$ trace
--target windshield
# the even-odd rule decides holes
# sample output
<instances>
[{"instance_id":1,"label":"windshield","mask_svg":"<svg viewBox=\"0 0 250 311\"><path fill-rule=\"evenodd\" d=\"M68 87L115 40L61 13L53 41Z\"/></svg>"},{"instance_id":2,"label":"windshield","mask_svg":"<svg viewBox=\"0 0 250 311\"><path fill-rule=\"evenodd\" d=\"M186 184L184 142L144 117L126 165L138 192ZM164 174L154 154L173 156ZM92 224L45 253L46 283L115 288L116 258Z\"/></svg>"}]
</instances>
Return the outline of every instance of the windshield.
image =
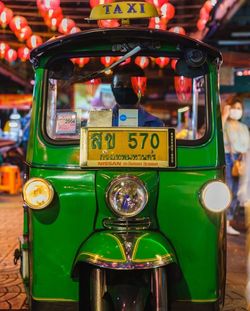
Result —
<instances>
[{"instance_id":1,"label":"windshield","mask_svg":"<svg viewBox=\"0 0 250 311\"><path fill-rule=\"evenodd\" d=\"M207 129L206 102L206 76L200 76L193 78L177 75L174 70L178 59L164 56L158 57L140 55L131 57L120 63L118 56L88 57L61 59L54 62L48 71L46 117L45 131L51 140L74 140L80 138L80 131L82 127L146 127L176 128L176 138L180 140L196 140L202 138L205 134ZM117 62L115 66L111 65Z\"/></svg>"}]
</instances>

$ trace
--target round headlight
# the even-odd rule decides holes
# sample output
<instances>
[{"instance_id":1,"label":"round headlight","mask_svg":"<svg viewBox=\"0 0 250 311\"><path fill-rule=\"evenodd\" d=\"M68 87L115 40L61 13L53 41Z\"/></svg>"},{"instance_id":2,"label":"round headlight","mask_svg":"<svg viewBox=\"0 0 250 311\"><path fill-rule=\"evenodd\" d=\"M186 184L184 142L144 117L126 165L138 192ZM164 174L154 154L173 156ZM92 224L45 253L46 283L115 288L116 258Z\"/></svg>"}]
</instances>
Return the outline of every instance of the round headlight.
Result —
<instances>
[{"instance_id":1,"label":"round headlight","mask_svg":"<svg viewBox=\"0 0 250 311\"><path fill-rule=\"evenodd\" d=\"M50 204L52 200L54 195L54 191L50 183L47 181L43 179L39 178L30 178L25 184L23 188L23 197L25 202L30 208L35 209L42 209L46 207Z\"/></svg>"},{"instance_id":2,"label":"round headlight","mask_svg":"<svg viewBox=\"0 0 250 311\"><path fill-rule=\"evenodd\" d=\"M141 180L136 177L132 176L121 176L116 179L112 181L108 188L107 193L107 202L113 211L117 214L121 216L128 217L132 217L136 215L141 212L144 208L148 200L148 196L147 191L144 185Z\"/></svg>"},{"instance_id":3,"label":"round headlight","mask_svg":"<svg viewBox=\"0 0 250 311\"><path fill-rule=\"evenodd\" d=\"M223 182L218 180L214 181L212 181L204 185L201 191L201 201L204 207L208 209L209 211L214 212L221 212L227 209L229 206L232 200L232 196L230 190L227 185Z\"/></svg>"}]
</instances>

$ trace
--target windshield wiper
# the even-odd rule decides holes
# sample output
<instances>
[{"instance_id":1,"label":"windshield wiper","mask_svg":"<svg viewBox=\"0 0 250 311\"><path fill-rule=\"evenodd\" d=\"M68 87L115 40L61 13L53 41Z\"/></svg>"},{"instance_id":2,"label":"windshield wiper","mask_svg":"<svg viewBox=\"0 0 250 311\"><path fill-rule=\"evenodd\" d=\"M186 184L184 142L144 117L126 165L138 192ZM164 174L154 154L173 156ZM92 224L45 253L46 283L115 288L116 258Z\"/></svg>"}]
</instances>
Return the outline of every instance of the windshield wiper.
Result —
<instances>
[{"instance_id":1,"label":"windshield wiper","mask_svg":"<svg viewBox=\"0 0 250 311\"><path fill-rule=\"evenodd\" d=\"M109 66L102 69L93 73L80 77L79 76L79 80L80 80L83 82L94 79L98 77L104 73L107 72L112 69L126 60L130 57L134 56L135 55L140 51L142 50L141 46L137 46L130 51L124 55L118 60ZM78 79L77 80L78 82Z\"/></svg>"}]
</instances>

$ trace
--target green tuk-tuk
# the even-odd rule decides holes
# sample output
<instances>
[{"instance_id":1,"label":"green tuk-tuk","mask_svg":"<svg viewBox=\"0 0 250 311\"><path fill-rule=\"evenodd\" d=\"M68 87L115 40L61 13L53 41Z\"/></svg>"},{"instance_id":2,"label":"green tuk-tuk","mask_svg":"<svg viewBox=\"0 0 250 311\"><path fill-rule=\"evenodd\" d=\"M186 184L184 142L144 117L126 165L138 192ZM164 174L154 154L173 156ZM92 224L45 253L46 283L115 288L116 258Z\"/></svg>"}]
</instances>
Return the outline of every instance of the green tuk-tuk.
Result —
<instances>
[{"instance_id":1,"label":"green tuk-tuk","mask_svg":"<svg viewBox=\"0 0 250 311\"><path fill-rule=\"evenodd\" d=\"M132 311L219 310L223 304L225 283L225 211L230 203L231 195L224 181L224 155L219 104L218 81L217 75L222 56L216 49L186 36L162 30L135 27L127 24L128 19L157 16L157 12L151 4L142 2L118 2L98 6L92 10L90 19L122 19L121 27L105 29L101 28L89 30L51 40L32 51L31 60L35 69L34 98L27 158L27 180L23 188L24 204L24 231L21 247L21 268L28 295L31 310Z\"/></svg>"}]
</instances>

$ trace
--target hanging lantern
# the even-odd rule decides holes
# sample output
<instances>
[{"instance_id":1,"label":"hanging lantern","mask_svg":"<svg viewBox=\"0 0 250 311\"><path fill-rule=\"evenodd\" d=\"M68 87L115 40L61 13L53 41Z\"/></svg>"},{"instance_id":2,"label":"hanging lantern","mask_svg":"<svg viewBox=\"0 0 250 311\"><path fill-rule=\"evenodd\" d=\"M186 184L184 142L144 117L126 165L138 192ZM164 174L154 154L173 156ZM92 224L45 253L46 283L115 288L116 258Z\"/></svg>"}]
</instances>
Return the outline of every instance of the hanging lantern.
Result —
<instances>
[{"instance_id":1,"label":"hanging lantern","mask_svg":"<svg viewBox=\"0 0 250 311\"><path fill-rule=\"evenodd\" d=\"M111 3L114 1L112 0L90 0L89 3L90 3L90 7L92 8L100 4L106 4Z\"/></svg>"},{"instance_id":2,"label":"hanging lantern","mask_svg":"<svg viewBox=\"0 0 250 311\"><path fill-rule=\"evenodd\" d=\"M203 19L199 19L197 22L196 27L197 25L198 30L203 31L204 30L206 26L207 20Z\"/></svg>"},{"instance_id":3,"label":"hanging lantern","mask_svg":"<svg viewBox=\"0 0 250 311\"><path fill-rule=\"evenodd\" d=\"M1 13L0 14L0 24L2 28L6 28L6 27L10 22L13 16L13 11L10 9L5 7Z\"/></svg>"},{"instance_id":4,"label":"hanging lantern","mask_svg":"<svg viewBox=\"0 0 250 311\"><path fill-rule=\"evenodd\" d=\"M119 22L117 21L119 20L114 19L112 20L98 20L97 23L100 28L115 28L120 26Z\"/></svg>"},{"instance_id":5,"label":"hanging lantern","mask_svg":"<svg viewBox=\"0 0 250 311\"><path fill-rule=\"evenodd\" d=\"M176 64L178 60L174 59L171 61L171 67L174 71L176 67Z\"/></svg>"},{"instance_id":6,"label":"hanging lantern","mask_svg":"<svg viewBox=\"0 0 250 311\"><path fill-rule=\"evenodd\" d=\"M4 3L1 1L0 2L0 14L2 12L5 7Z\"/></svg>"},{"instance_id":7,"label":"hanging lantern","mask_svg":"<svg viewBox=\"0 0 250 311\"><path fill-rule=\"evenodd\" d=\"M30 27L28 25L24 27L19 31L16 31L15 34L17 38L21 41L25 41L32 35L32 31Z\"/></svg>"},{"instance_id":8,"label":"hanging lantern","mask_svg":"<svg viewBox=\"0 0 250 311\"><path fill-rule=\"evenodd\" d=\"M88 57L83 57L79 58L74 58L70 60L74 62L73 63L77 64L78 66L82 68L83 67L90 61L90 58Z\"/></svg>"},{"instance_id":9,"label":"hanging lantern","mask_svg":"<svg viewBox=\"0 0 250 311\"><path fill-rule=\"evenodd\" d=\"M5 56L5 55L9 49L10 48L9 45L4 42L0 42L0 57L2 60Z\"/></svg>"},{"instance_id":10,"label":"hanging lantern","mask_svg":"<svg viewBox=\"0 0 250 311\"><path fill-rule=\"evenodd\" d=\"M135 65L136 64L142 68L142 69L146 68L149 64L149 60L148 57L144 57L145 56L141 57L136 57L135 61Z\"/></svg>"},{"instance_id":11,"label":"hanging lantern","mask_svg":"<svg viewBox=\"0 0 250 311\"><path fill-rule=\"evenodd\" d=\"M59 23L58 31L63 34L68 34L73 27L75 26L75 22L71 19L67 18L63 18L60 24Z\"/></svg>"},{"instance_id":12,"label":"hanging lantern","mask_svg":"<svg viewBox=\"0 0 250 311\"><path fill-rule=\"evenodd\" d=\"M19 59L23 62L27 61L29 59L30 55L30 51L28 47L22 47L18 48L17 54Z\"/></svg>"},{"instance_id":13,"label":"hanging lantern","mask_svg":"<svg viewBox=\"0 0 250 311\"><path fill-rule=\"evenodd\" d=\"M128 58L119 65L122 65L129 64L131 62L131 58L130 57ZM115 60L113 61L119 61L117 60L121 59L122 56L119 56L114 58Z\"/></svg>"},{"instance_id":14,"label":"hanging lantern","mask_svg":"<svg viewBox=\"0 0 250 311\"><path fill-rule=\"evenodd\" d=\"M9 24L10 29L15 33L17 31L19 31L24 27L28 25L27 19L25 17L21 16L16 16L12 18Z\"/></svg>"},{"instance_id":15,"label":"hanging lantern","mask_svg":"<svg viewBox=\"0 0 250 311\"><path fill-rule=\"evenodd\" d=\"M146 2L152 3L155 7L160 8L163 4L168 3L168 0L146 0Z\"/></svg>"},{"instance_id":16,"label":"hanging lantern","mask_svg":"<svg viewBox=\"0 0 250 311\"><path fill-rule=\"evenodd\" d=\"M115 57L105 56L106 57L101 57L101 59L100 59L102 64L106 67L108 67L116 60Z\"/></svg>"},{"instance_id":17,"label":"hanging lantern","mask_svg":"<svg viewBox=\"0 0 250 311\"><path fill-rule=\"evenodd\" d=\"M35 48L42 44L43 42L42 43L42 38L40 36L36 35L32 35L27 41L27 43L26 41L28 47L31 49Z\"/></svg>"},{"instance_id":18,"label":"hanging lantern","mask_svg":"<svg viewBox=\"0 0 250 311\"><path fill-rule=\"evenodd\" d=\"M166 21L173 19L173 18L175 14L175 7L170 3L167 3L163 4L160 8L160 10L162 18L168 20Z\"/></svg>"},{"instance_id":19,"label":"hanging lantern","mask_svg":"<svg viewBox=\"0 0 250 311\"><path fill-rule=\"evenodd\" d=\"M167 57L159 57L155 59L155 62L161 69L168 65L168 64L170 61L171 60Z\"/></svg>"},{"instance_id":20,"label":"hanging lantern","mask_svg":"<svg viewBox=\"0 0 250 311\"><path fill-rule=\"evenodd\" d=\"M45 18L45 23L51 30L56 31L60 24L63 18L63 16L61 15L58 16L50 19L46 17Z\"/></svg>"},{"instance_id":21,"label":"hanging lantern","mask_svg":"<svg viewBox=\"0 0 250 311\"><path fill-rule=\"evenodd\" d=\"M37 0L37 5L40 10L41 7L46 9L47 10L51 9L55 9L59 7L60 5L60 0Z\"/></svg>"},{"instance_id":22,"label":"hanging lantern","mask_svg":"<svg viewBox=\"0 0 250 311\"><path fill-rule=\"evenodd\" d=\"M9 63L10 61L10 63L15 61L17 58L17 52L13 49L9 49L6 53L5 58Z\"/></svg>"},{"instance_id":23,"label":"hanging lantern","mask_svg":"<svg viewBox=\"0 0 250 311\"><path fill-rule=\"evenodd\" d=\"M156 18L150 18L150 20L148 28L158 29L165 30L166 30L166 20L163 19L158 17L154 17Z\"/></svg>"},{"instance_id":24,"label":"hanging lantern","mask_svg":"<svg viewBox=\"0 0 250 311\"><path fill-rule=\"evenodd\" d=\"M69 33L72 34L79 32L81 32L81 29L78 27L74 26L70 31Z\"/></svg>"},{"instance_id":25,"label":"hanging lantern","mask_svg":"<svg viewBox=\"0 0 250 311\"><path fill-rule=\"evenodd\" d=\"M200 10L200 14L199 14L201 19L205 19L208 20L209 18L209 13L203 6Z\"/></svg>"},{"instance_id":26,"label":"hanging lantern","mask_svg":"<svg viewBox=\"0 0 250 311\"><path fill-rule=\"evenodd\" d=\"M211 1L209 0L207 0L204 4L203 6L208 13L211 13L209 12L213 9L213 5Z\"/></svg>"},{"instance_id":27,"label":"hanging lantern","mask_svg":"<svg viewBox=\"0 0 250 311\"><path fill-rule=\"evenodd\" d=\"M50 18L49 19L58 17L58 16L62 15L62 10L60 6L59 7L52 9L52 8L46 11L46 17Z\"/></svg>"},{"instance_id":28,"label":"hanging lantern","mask_svg":"<svg viewBox=\"0 0 250 311\"><path fill-rule=\"evenodd\" d=\"M191 97L192 89L192 80L193 79L182 76L175 76L174 79L175 90L178 98L179 102L184 103L188 102Z\"/></svg>"},{"instance_id":29,"label":"hanging lantern","mask_svg":"<svg viewBox=\"0 0 250 311\"><path fill-rule=\"evenodd\" d=\"M186 34L186 32L184 28L179 26L176 26L169 29L170 32L174 32L179 34L184 35Z\"/></svg>"},{"instance_id":30,"label":"hanging lantern","mask_svg":"<svg viewBox=\"0 0 250 311\"><path fill-rule=\"evenodd\" d=\"M135 76L137 77L131 77L131 81L133 89L134 90L136 94L143 96L144 96L146 90L147 78L148 77Z\"/></svg>"}]
</instances>

